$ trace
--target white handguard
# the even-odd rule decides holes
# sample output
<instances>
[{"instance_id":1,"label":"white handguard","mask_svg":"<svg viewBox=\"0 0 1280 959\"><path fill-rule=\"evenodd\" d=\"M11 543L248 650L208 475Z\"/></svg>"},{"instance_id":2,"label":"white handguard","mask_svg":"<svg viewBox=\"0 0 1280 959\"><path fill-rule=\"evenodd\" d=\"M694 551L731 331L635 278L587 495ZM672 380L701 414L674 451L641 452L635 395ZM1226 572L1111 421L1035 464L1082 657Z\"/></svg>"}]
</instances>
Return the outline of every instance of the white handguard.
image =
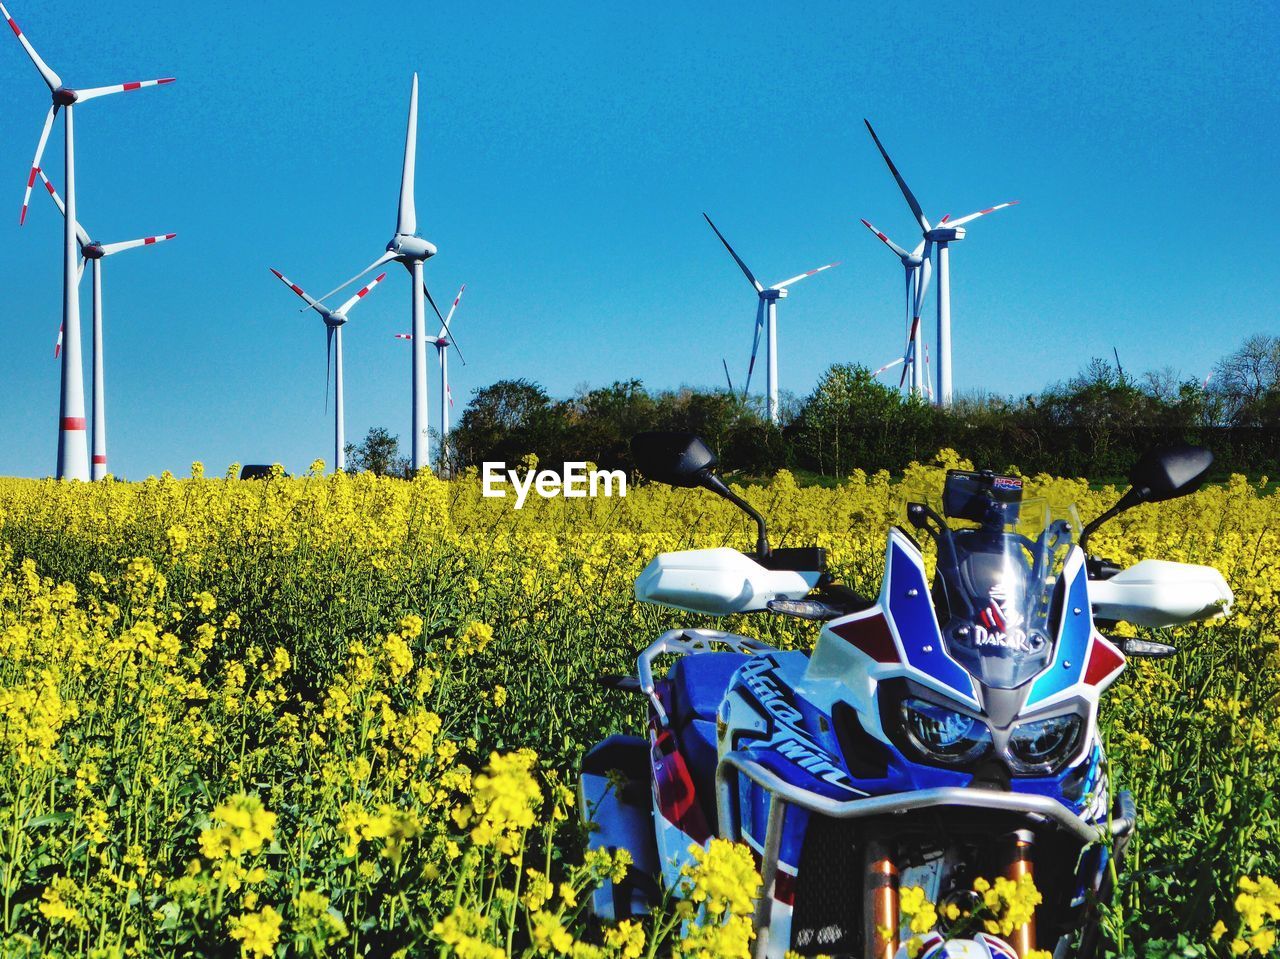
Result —
<instances>
[{"instance_id":1,"label":"white handguard","mask_svg":"<svg viewBox=\"0 0 1280 959\"><path fill-rule=\"evenodd\" d=\"M635 581L635 595L638 600L713 615L764 610L768 601L775 599L802 599L815 586L821 574L817 571L769 570L738 550L723 548L661 553L648 565Z\"/></svg>"},{"instance_id":2,"label":"white handguard","mask_svg":"<svg viewBox=\"0 0 1280 959\"><path fill-rule=\"evenodd\" d=\"M1128 622L1135 625L1154 627L1179 625L1195 621L1226 617L1234 600L1232 591L1219 571L1207 566L1148 559L1140 562L1108 579L1089 582L1090 599L1096 618Z\"/></svg>"}]
</instances>

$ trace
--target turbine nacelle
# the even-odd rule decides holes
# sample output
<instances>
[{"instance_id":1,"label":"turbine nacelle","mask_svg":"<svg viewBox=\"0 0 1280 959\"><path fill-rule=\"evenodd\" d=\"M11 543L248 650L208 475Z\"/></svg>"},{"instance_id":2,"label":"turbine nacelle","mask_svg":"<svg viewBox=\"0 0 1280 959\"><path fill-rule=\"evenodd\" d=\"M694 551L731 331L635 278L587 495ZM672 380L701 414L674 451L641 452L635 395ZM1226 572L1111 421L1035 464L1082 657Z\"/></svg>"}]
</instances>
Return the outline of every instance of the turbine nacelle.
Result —
<instances>
[{"instance_id":1,"label":"turbine nacelle","mask_svg":"<svg viewBox=\"0 0 1280 959\"><path fill-rule=\"evenodd\" d=\"M52 101L56 106L63 107L70 106L79 100L79 93L72 89L61 85L52 91Z\"/></svg>"},{"instance_id":2,"label":"turbine nacelle","mask_svg":"<svg viewBox=\"0 0 1280 959\"><path fill-rule=\"evenodd\" d=\"M343 313L331 312L323 316L325 325L331 329L337 329L346 323L348 319Z\"/></svg>"},{"instance_id":3,"label":"turbine nacelle","mask_svg":"<svg viewBox=\"0 0 1280 959\"><path fill-rule=\"evenodd\" d=\"M966 235L966 230L962 227L938 226L928 231L924 234L926 239L934 243L946 243L953 242L964 239Z\"/></svg>"},{"instance_id":4,"label":"turbine nacelle","mask_svg":"<svg viewBox=\"0 0 1280 959\"><path fill-rule=\"evenodd\" d=\"M102 259L106 254L103 245L97 242L89 242L81 245L81 253L85 260L95 260Z\"/></svg>"},{"instance_id":5,"label":"turbine nacelle","mask_svg":"<svg viewBox=\"0 0 1280 959\"><path fill-rule=\"evenodd\" d=\"M759 295L761 299L767 302L775 301L788 297L788 290L785 288L771 288L761 291Z\"/></svg>"},{"instance_id":6,"label":"turbine nacelle","mask_svg":"<svg viewBox=\"0 0 1280 959\"><path fill-rule=\"evenodd\" d=\"M437 246L413 234L397 234L387 245L387 251L395 254L404 261L425 260L437 254Z\"/></svg>"}]
</instances>

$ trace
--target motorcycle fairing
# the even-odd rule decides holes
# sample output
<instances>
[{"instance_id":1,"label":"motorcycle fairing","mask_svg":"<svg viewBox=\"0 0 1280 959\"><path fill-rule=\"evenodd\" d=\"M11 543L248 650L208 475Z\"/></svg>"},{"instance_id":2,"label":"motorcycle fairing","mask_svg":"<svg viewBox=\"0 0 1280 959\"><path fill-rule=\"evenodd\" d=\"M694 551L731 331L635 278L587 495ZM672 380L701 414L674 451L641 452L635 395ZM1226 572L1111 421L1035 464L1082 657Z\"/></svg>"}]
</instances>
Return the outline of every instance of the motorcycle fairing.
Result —
<instances>
[{"instance_id":1,"label":"motorcycle fairing","mask_svg":"<svg viewBox=\"0 0 1280 959\"><path fill-rule=\"evenodd\" d=\"M886 558L886 569L878 604L885 610L909 676L972 707L979 706L973 678L949 653L944 642L928 584L922 556L917 546L900 530L893 528L889 534Z\"/></svg>"},{"instance_id":2,"label":"motorcycle fairing","mask_svg":"<svg viewBox=\"0 0 1280 959\"><path fill-rule=\"evenodd\" d=\"M1068 555L1061 574L1063 599L1054 653L1049 666L1035 678L1025 707L1043 706L1075 696L1084 697L1095 709L1100 694L1119 675L1125 664L1125 659L1118 649L1094 629L1088 590L1087 570L1083 551L1076 547Z\"/></svg>"}]
</instances>

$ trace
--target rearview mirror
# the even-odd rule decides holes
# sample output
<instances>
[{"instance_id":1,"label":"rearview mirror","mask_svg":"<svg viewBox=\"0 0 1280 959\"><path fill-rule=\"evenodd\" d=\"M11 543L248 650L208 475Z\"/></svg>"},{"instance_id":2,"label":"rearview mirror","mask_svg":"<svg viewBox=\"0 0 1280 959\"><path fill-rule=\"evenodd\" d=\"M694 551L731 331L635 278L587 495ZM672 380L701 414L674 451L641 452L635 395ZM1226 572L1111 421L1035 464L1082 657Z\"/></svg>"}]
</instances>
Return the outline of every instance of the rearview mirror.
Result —
<instances>
[{"instance_id":1,"label":"rearview mirror","mask_svg":"<svg viewBox=\"0 0 1280 959\"><path fill-rule=\"evenodd\" d=\"M637 469L645 478L672 486L688 488L706 485L718 460L702 439L694 433L677 431L655 431L637 434L631 441L631 450Z\"/></svg>"},{"instance_id":2,"label":"rearview mirror","mask_svg":"<svg viewBox=\"0 0 1280 959\"><path fill-rule=\"evenodd\" d=\"M652 431L637 434L631 440L631 451L637 469L645 478L677 487L703 487L732 502L750 516L757 524L757 553L762 559L771 556L764 517L748 503L732 491L713 470L718 463L717 458L698 434L680 431Z\"/></svg>"},{"instance_id":3,"label":"rearview mirror","mask_svg":"<svg viewBox=\"0 0 1280 959\"><path fill-rule=\"evenodd\" d=\"M1121 512L1142 503L1163 501L1195 492L1203 483L1215 458L1209 449L1186 444L1149 449L1133 467L1129 476L1131 487L1116 504L1086 526L1080 538L1080 545L1084 549L1091 534L1105 522Z\"/></svg>"},{"instance_id":4,"label":"rearview mirror","mask_svg":"<svg viewBox=\"0 0 1280 959\"><path fill-rule=\"evenodd\" d=\"M1131 471L1129 477L1133 491L1141 502L1158 502L1189 494L1197 490L1202 484L1213 462L1213 454L1207 448L1181 444L1180 445L1153 449L1144 454Z\"/></svg>"}]
</instances>

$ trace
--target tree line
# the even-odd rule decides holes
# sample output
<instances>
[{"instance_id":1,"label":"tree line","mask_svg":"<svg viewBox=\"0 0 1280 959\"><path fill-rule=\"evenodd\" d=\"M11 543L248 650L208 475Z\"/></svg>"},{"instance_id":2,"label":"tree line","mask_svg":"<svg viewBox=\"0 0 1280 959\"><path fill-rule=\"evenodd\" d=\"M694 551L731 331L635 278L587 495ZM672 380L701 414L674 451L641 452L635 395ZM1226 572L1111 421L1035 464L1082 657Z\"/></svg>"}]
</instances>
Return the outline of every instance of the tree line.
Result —
<instances>
[{"instance_id":1,"label":"tree line","mask_svg":"<svg viewBox=\"0 0 1280 959\"><path fill-rule=\"evenodd\" d=\"M1280 463L1280 336L1255 335L1217 363L1207 381L1185 379L1168 369L1132 375L1116 363L1096 358L1072 378L1028 396L960 395L949 411L908 396L859 365L833 364L805 398L784 397L782 423L769 424L760 398L739 396L724 388L650 391L638 380L619 381L557 400L529 379L507 379L476 390L444 447L442 468L454 472L492 460L516 464L532 452L547 469L567 461L591 461L603 468L631 469L628 441L637 432L650 429L689 429L702 435L717 453L725 471L762 476L783 467L830 477L843 477L855 469L896 471L947 446L985 467L1106 478L1122 477L1142 451L1161 442L1188 441L1210 446L1217 456L1216 472L1274 475ZM352 469L401 474L407 468L393 436L377 428L352 450Z\"/></svg>"}]
</instances>

